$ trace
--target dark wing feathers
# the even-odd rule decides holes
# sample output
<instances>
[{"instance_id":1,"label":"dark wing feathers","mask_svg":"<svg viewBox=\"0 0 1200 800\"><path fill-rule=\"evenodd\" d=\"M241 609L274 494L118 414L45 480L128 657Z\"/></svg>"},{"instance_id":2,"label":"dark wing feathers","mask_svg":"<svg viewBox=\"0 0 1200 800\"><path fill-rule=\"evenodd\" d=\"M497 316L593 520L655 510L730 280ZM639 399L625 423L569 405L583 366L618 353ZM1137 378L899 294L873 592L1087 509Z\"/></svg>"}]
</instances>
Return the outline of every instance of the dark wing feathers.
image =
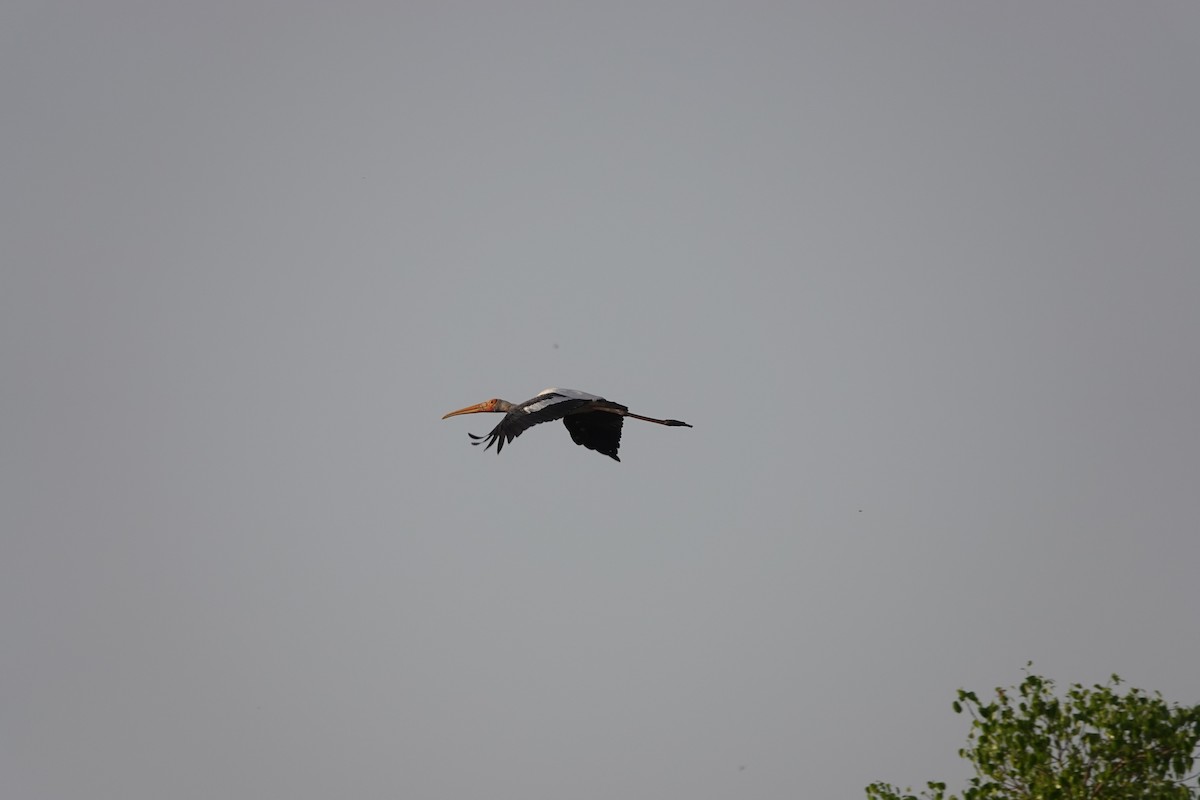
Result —
<instances>
[{"instance_id":1,"label":"dark wing feathers","mask_svg":"<svg viewBox=\"0 0 1200 800\"><path fill-rule=\"evenodd\" d=\"M587 400L563 397L560 395L548 396L542 395L532 399L508 412L494 429L485 436L469 435L473 440L472 445L487 442L486 450L495 444L498 454L504 446L533 425L558 419L591 402ZM562 400L553 401L560 396Z\"/></svg>"},{"instance_id":2,"label":"dark wing feathers","mask_svg":"<svg viewBox=\"0 0 1200 800\"><path fill-rule=\"evenodd\" d=\"M625 406L600 400L606 410L584 410L597 407L597 401L567 397L560 395L540 395L508 412L496 427L486 436L469 435L476 445L485 443L488 450L494 443L498 454L509 443L527 429L540 423L562 419L574 442L619 461L618 456Z\"/></svg>"},{"instance_id":3,"label":"dark wing feathers","mask_svg":"<svg viewBox=\"0 0 1200 800\"><path fill-rule=\"evenodd\" d=\"M592 411L572 414L563 417L563 422L575 443L620 461L617 454L619 449L623 423L623 417L615 413L604 411Z\"/></svg>"}]
</instances>

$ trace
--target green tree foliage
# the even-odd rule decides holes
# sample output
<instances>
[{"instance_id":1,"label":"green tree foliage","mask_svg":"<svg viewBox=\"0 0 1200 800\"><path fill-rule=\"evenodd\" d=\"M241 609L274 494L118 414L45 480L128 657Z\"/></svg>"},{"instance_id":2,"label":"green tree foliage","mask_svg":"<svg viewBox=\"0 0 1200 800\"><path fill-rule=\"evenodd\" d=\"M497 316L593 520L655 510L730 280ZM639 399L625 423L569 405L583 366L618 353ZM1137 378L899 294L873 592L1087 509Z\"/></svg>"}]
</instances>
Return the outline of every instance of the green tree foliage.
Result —
<instances>
[{"instance_id":1,"label":"green tree foliage","mask_svg":"<svg viewBox=\"0 0 1200 800\"><path fill-rule=\"evenodd\" d=\"M964 800L1195 800L1200 797L1200 786L1194 768L1200 734L1200 707L1169 706L1157 692L1152 694L1133 688L1122 691L1120 678L1114 674L1108 684L1087 688L1074 683L1062 698L1055 695L1053 681L1031 674L1018 687L996 689L996 698L986 705L972 692L959 690L953 706L956 713L968 712L972 719L967 745L958 754L971 763L976 773L960 796ZM888 783L876 782L865 789L869 800L920 800L907 789L902 792ZM929 782L919 796L928 800L958 800L959 795L947 794L944 782Z\"/></svg>"}]
</instances>

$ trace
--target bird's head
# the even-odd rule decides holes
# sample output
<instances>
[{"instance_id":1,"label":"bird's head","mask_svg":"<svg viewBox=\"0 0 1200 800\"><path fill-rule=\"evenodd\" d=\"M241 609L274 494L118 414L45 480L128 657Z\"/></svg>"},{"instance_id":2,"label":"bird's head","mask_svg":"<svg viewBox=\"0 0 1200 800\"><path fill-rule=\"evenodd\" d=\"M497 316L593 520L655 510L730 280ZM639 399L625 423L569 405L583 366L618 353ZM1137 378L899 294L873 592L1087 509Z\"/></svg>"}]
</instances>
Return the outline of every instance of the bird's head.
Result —
<instances>
[{"instance_id":1,"label":"bird's head","mask_svg":"<svg viewBox=\"0 0 1200 800\"><path fill-rule=\"evenodd\" d=\"M493 398L484 402L480 403L447 413L441 418L444 419L459 415L476 413L497 412L507 411L507 403L497 398Z\"/></svg>"}]
</instances>

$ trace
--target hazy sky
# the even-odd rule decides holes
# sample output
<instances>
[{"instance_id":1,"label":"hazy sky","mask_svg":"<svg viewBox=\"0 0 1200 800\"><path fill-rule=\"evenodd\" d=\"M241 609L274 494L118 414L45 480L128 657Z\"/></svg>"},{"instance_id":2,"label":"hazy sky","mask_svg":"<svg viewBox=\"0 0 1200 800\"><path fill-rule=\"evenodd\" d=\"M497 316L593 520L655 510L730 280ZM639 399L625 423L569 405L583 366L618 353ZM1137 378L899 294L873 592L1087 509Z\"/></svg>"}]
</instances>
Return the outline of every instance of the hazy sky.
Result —
<instances>
[{"instance_id":1,"label":"hazy sky","mask_svg":"<svg viewBox=\"0 0 1200 800\"><path fill-rule=\"evenodd\" d=\"M169 3L8 1L0 12L0 527L0 778L6 798L212 798L858 798L869 781L959 780L967 721L949 710L955 690L1018 683L1025 663L1062 682L1103 680L1113 671L1176 702L1200 703L1200 531L1200 7L1193 3ZM560 424L530 430L500 456L467 445L499 418L439 416L494 396L518 402L551 385L602 394L644 414L687 420L694 430L627 423L620 464L574 445Z\"/></svg>"}]
</instances>

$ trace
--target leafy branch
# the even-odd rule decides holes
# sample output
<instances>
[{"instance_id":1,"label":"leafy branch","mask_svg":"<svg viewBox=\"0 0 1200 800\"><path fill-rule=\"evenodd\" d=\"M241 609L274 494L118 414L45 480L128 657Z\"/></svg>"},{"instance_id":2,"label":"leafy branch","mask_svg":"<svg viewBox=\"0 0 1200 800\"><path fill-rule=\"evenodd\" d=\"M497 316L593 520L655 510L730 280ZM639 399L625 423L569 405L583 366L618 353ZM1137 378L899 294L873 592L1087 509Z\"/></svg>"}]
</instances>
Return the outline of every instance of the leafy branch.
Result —
<instances>
[{"instance_id":1,"label":"leafy branch","mask_svg":"<svg viewBox=\"0 0 1200 800\"><path fill-rule=\"evenodd\" d=\"M1030 673L1018 686L995 689L995 699L984 703L973 691L959 690L951 708L958 714L967 713L971 720L967 744L957 752L973 765L975 773L961 795L961 800L1198 800L1200 796L1200 774L1195 769L1200 731L1200 706L1183 707L1166 703L1158 692L1150 693L1134 688L1123 690L1121 678L1114 674L1108 683L1086 687L1073 683L1060 698L1052 680ZM919 796L881 781L866 788L868 800L960 800L960 795L947 794L945 783L930 781Z\"/></svg>"}]
</instances>

